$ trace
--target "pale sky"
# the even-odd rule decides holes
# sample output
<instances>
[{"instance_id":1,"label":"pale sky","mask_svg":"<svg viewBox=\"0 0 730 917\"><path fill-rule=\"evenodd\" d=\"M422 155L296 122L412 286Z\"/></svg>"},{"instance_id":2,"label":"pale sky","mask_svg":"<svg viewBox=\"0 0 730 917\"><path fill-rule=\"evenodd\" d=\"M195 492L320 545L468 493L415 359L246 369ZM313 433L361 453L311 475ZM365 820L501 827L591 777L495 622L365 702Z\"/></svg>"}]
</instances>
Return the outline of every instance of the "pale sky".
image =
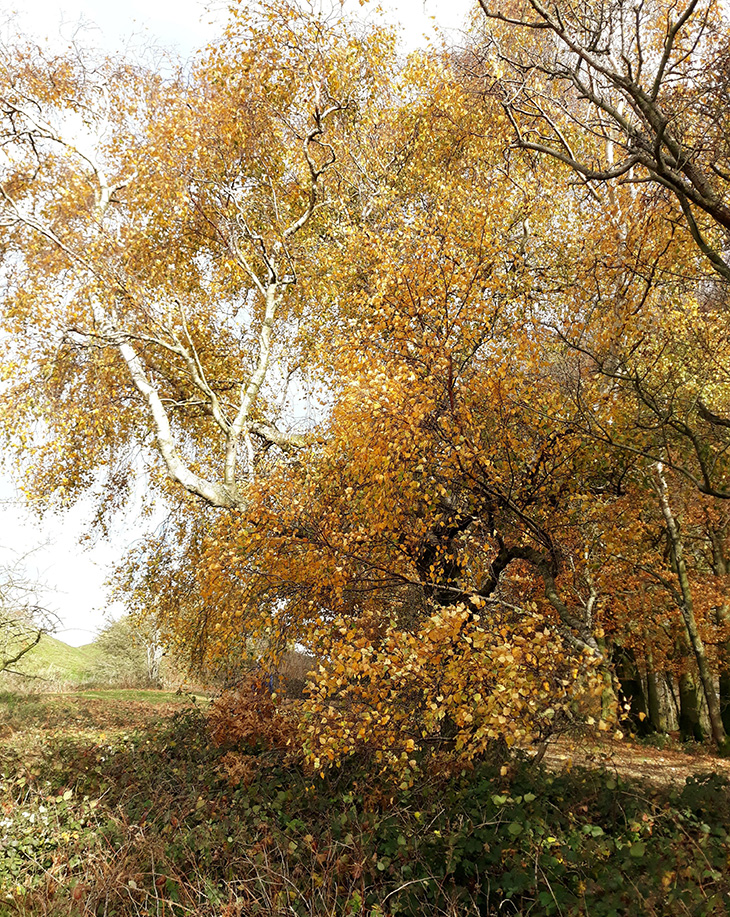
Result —
<instances>
[{"instance_id":1,"label":"pale sky","mask_svg":"<svg viewBox=\"0 0 730 917\"><path fill-rule=\"evenodd\" d=\"M143 533L143 526L133 513L120 520L112 542L80 543L88 527L88 507L80 506L61 517L49 514L40 522L24 510L11 484L0 476L0 564L12 563L13 559L35 549L26 562L27 571L45 584L38 597L46 606L58 614L61 622L55 636L75 646L90 642L107 615L118 616L124 608L110 604L104 583L113 563L128 545ZM38 39L68 42L77 33L80 22L85 28L80 44L90 43L110 51L120 51L130 46L143 47L155 44L175 50L186 58L218 36L228 3L220 2L203 3L190 0L128 0L124 3L96 0L24 0L20 3L3 3L6 12L16 13L20 27ZM434 37L434 25L448 31L458 40L457 30L462 28L477 0L383 0L386 19L402 23L404 47L411 49ZM364 4L360 16L374 16L375 3ZM348 0L345 8L360 9L357 0Z\"/></svg>"},{"instance_id":2,"label":"pale sky","mask_svg":"<svg viewBox=\"0 0 730 917\"><path fill-rule=\"evenodd\" d=\"M206 3L192 0L127 0L123 3L98 0L24 0L18 4L6 3L5 8L18 13L23 26L39 37L55 37L60 30L66 40L72 37L80 20L93 27L99 44L113 50L124 49L131 38L137 43L159 42L162 46L175 47L182 55L189 55L217 36L220 23L225 20L228 3L215 0ZM435 23L445 29L460 29L477 0L384 0L379 4L371 1L361 5L357 0L344 0L345 9L357 10L362 17L374 15L378 5L382 6L387 19L402 23L405 44L410 47L420 44L424 35L433 36Z\"/></svg>"}]
</instances>

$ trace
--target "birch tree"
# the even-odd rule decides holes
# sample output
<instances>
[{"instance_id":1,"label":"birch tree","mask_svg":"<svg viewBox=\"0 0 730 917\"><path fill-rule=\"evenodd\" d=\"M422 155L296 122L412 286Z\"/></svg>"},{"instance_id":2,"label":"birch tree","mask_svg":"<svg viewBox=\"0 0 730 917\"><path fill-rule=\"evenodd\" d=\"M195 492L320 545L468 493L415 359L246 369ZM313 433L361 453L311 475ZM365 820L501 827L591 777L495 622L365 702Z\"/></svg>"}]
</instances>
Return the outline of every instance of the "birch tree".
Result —
<instances>
[{"instance_id":1,"label":"birch tree","mask_svg":"<svg viewBox=\"0 0 730 917\"><path fill-rule=\"evenodd\" d=\"M259 462L270 448L286 455L306 441L286 410L287 382L306 388L310 363L319 359L310 324L329 308L316 285L349 222L363 206L363 183L348 181L347 138L366 130L368 108L378 96L392 43L388 33L347 27L284 2L234 15L224 41L170 80L138 65L112 60L94 61L79 48L57 58L29 42L3 48L0 95L3 129L0 216L4 229L4 334L13 342L5 372L15 381L3 391L2 421L24 455L25 479L36 493L64 501L83 491L104 466L117 498L129 482L131 450L154 451L167 478L214 508L244 507Z\"/></svg>"}]
</instances>

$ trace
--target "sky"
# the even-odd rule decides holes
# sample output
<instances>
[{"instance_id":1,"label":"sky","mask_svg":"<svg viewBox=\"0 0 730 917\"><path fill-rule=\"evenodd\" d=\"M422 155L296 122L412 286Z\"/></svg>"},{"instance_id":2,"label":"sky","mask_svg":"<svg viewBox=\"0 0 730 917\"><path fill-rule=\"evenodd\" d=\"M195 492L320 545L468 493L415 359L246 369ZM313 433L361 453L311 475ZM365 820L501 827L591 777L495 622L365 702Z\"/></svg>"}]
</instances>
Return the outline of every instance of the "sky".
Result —
<instances>
[{"instance_id":1,"label":"sky","mask_svg":"<svg viewBox=\"0 0 730 917\"><path fill-rule=\"evenodd\" d=\"M229 4L216 0L205 3L194 0L128 0L121 2L102 0L24 0L16 5L4 3L5 8L17 13L24 28L41 37L55 37L60 31L66 41L73 37L81 20L98 40L99 44L112 50L124 49L131 39L134 43L158 43L166 47L173 47L186 57L216 37ZM461 28L476 0L382 0L381 4L387 18L402 23L405 44L410 47L421 44L424 34L433 37L435 23L446 29ZM344 7L357 10L364 16L373 16L378 3L346 0Z\"/></svg>"},{"instance_id":2,"label":"sky","mask_svg":"<svg viewBox=\"0 0 730 917\"><path fill-rule=\"evenodd\" d=\"M82 542L89 528L90 508L81 504L62 516L49 513L41 520L29 513L9 479L0 477L0 573L22 561L27 577L38 581L37 600L58 616L59 624L55 634L59 639L76 646L90 642L106 621L123 613L123 605L111 603L105 581L115 560L144 530L132 511L120 519L109 541ZM24 0L16 5L4 3L5 11L15 15L22 30L42 41L67 43L74 38L113 52L152 45L170 49L187 58L218 36L228 4L223 2L200 3L194 0L128 0L122 3L109 0ZM476 0L382 0L384 18L401 23L403 46L410 50L435 37L437 27L446 31L456 40ZM375 16L375 3L364 3L360 16ZM358 0L348 0L346 7L359 10Z\"/></svg>"}]
</instances>

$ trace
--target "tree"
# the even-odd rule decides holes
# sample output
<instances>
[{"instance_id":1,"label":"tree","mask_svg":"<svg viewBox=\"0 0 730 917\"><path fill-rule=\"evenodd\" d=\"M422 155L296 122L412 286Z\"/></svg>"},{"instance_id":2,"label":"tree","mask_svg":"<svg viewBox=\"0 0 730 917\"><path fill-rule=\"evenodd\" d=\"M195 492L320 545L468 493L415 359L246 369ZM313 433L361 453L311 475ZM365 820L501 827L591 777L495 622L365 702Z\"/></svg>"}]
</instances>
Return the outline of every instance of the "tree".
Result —
<instances>
[{"instance_id":1,"label":"tree","mask_svg":"<svg viewBox=\"0 0 730 917\"><path fill-rule=\"evenodd\" d=\"M57 623L55 615L39 604L37 594L39 585L26 574L22 559L0 569L0 673L23 674L16 671L15 667L40 641L43 635L52 632Z\"/></svg>"},{"instance_id":2,"label":"tree","mask_svg":"<svg viewBox=\"0 0 730 917\"><path fill-rule=\"evenodd\" d=\"M677 227L670 200L647 206L647 186L620 185L605 196L565 182L565 163L507 156L517 115L486 89L480 49L422 53L401 64L385 31L352 29L282 2L232 18L225 41L168 81L139 65L74 57L48 59L35 48L18 48L6 54L4 212L6 222L4 326L13 346L2 415L32 491L47 502L101 492L101 513L114 511L140 464L171 515L122 565L117 579L133 610L153 615L166 643L198 667L240 660L253 636L275 657L301 643L321 661L301 720L311 760L321 768L366 747L387 765L409 771L416 751L442 750L464 762L500 743L539 741L575 722L615 715L611 647L630 641L617 605L624 593L611 519L631 492L637 503L633 574L656 547L645 543L642 519L660 525L676 561L651 556L668 583L685 559L699 648L707 618L695 575L702 567L676 523L675 490L666 498L679 535L674 540L652 477L658 462L710 499L725 500L727 486L722 360L703 376L696 373L706 353L726 354L717 290L702 277L702 254ZM669 629L691 624L685 594ZM710 651L703 679L708 687L718 664ZM63 137L76 116L82 122L74 140ZM302 424L306 399L320 398ZM95 153L79 152L96 137Z\"/></svg>"},{"instance_id":3,"label":"tree","mask_svg":"<svg viewBox=\"0 0 730 917\"><path fill-rule=\"evenodd\" d=\"M149 626L135 626L135 622L126 616L115 621L109 622L101 631L94 641L94 646L97 653L91 672L91 678L95 681L116 685L159 688L162 684L161 671L161 663L164 651L154 630Z\"/></svg>"},{"instance_id":4,"label":"tree","mask_svg":"<svg viewBox=\"0 0 730 917\"><path fill-rule=\"evenodd\" d=\"M485 79L502 102L515 131L513 146L560 166L554 180L567 181L577 173L585 181L581 235L562 250L533 242L534 256L540 258L543 294L535 308L536 320L575 351L573 377L584 386L592 373L599 379L584 396L583 424L586 432L607 444L678 470L703 493L727 500L727 403L726 276L723 272L725 169L725 107L715 103L727 94L722 63L730 36L726 16L717 5L691 2L683 6L585 3L565 9L561 4L529 3L522 9L482 3L488 31L477 38L466 63L484 92ZM703 277L702 258L693 256L682 227L701 232L701 253L710 258L707 239L713 236L715 277ZM618 392L634 404L629 415L619 409L606 426L590 405L594 399L615 399ZM711 226L700 228L695 212L700 210ZM614 425L622 413L630 421Z\"/></svg>"},{"instance_id":5,"label":"tree","mask_svg":"<svg viewBox=\"0 0 730 917\"><path fill-rule=\"evenodd\" d=\"M518 147L555 158L573 170L594 189L597 183L642 183L648 179L673 198L696 245L722 280L730 279L725 250L730 221L730 178L727 115L729 38L727 12L714 0L641 4L584 0L577 4L531 0L524 4L479 2L492 29L488 38L491 50L509 71L500 80L505 106L514 127Z\"/></svg>"},{"instance_id":6,"label":"tree","mask_svg":"<svg viewBox=\"0 0 730 917\"><path fill-rule=\"evenodd\" d=\"M110 492L127 486L131 443L154 447L167 477L215 508L245 507L258 460L272 447L284 453L303 444L303 435L275 426L291 377L306 386L310 364L319 357L312 343L316 289L328 252L363 205L368 181L349 179L342 151L345 138L367 129L368 106L376 109L392 41L386 32L352 30L284 3L236 14L224 41L191 70L167 82L145 68L115 61L91 61L81 52L53 58L28 43L5 49L0 105L4 119L0 216L5 227L5 328L16 340L11 371L18 383L4 394L3 422L22 448L34 431L34 450L25 453L26 480L62 500L87 488L98 467L106 465ZM33 322L43 329L42 339L21 334Z\"/></svg>"},{"instance_id":7,"label":"tree","mask_svg":"<svg viewBox=\"0 0 730 917\"><path fill-rule=\"evenodd\" d=\"M208 519L187 516L140 556L130 584L142 607L153 602L170 627L179 622L189 645L226 658L246 632L257 631L275 646L293 639L317 648L324 668L319 699L309 710L333 735L315 732L314 758L321 763L356 747L360 735L378 736L397 756L415 746L448 740L440 732L459 727L458 750L471 757L496 738L541 737L569 715L577 693L594 687L594 665L603 658L596 637L596 596L583 576L582 545L570 504L582 482L580 439L546 421L544 413L555 408L554 360L534 337L518 301L526 275L515 272L522 239L513 229L526 214L526 194L503 169L502 144L507 123L494 105L485 108L457 83L447 62L421 60L412 78L409 112L420 128L388 206L353 231L352 276L345 285L355 303L333 339L332 407L322 434L292 462L272 467L247 512ZM480 192L500 198L500 210L485 207ZM446 679L454 684L451 700L436 687ZM475 693L486 699L477 716L472 709ZM415 106L415 75L426 91ZM534 211L547 205L538 192ZM328 755L315 754L321 738Z\"/></svg>"},{"instance_id":8,"label":"tree","mask_svg":"<svg viewBox=\"0 0 730 917\"><path fill-rule=\"evenodd\" d=\"M726 13L715 3L632 5L621 3L495 5L482 2L488 28L476 50L477 70L500 97L513 127L515 148L563 167L563 180L577 176L583 190L587 235L592 241L590 252L553 258L552 286L561 292L536 305L538 325L564 342L571 367L564 393L570 424L625 456L617 465L626 469L613 483L619 495L638 474L648 500L657 467L671 468L701 493L720 501L727 500L726 432L728 358L725 313L728 272L726 260L727 190L725 110L728 27ZM690 591L688 581L676 606L686 632L677 645L694 658L705 691L716 741L725 746L713 681L707 670L702 640L692 620ZM669 523L671 505L662 503L667 537L681 552L681 533ZM566 297L565 264L575 274ZM702 259L713 267L714 276L706 276ZM669 578L683 578L676 562Z\"/></svg>"}]
</instances>

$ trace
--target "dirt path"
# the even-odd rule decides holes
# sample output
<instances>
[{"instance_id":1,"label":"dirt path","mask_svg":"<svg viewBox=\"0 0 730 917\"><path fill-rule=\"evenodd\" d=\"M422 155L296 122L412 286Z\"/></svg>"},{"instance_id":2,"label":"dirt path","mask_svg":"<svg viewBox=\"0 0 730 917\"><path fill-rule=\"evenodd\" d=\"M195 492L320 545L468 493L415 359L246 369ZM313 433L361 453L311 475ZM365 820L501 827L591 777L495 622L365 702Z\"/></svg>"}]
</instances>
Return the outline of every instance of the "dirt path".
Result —
<instances>
[{"instance_id":1,"label":"dirt path","mask_svg":"<svg viewBox=\"0 0 730 917\"><path fill-rule=\"evenodd\" d=\"M659 749L622 740L607 739L599 744L585 740L572 741L559 739L548 747L544 760L547 766L557 769L573 765L594 768L604 768L623 777L643 779L662 786L683 785L688 776L709 773L724 774L730 781L730 759L722 759L702 751L691 754L669 749Z\"/></svg>"}]
</instances>

